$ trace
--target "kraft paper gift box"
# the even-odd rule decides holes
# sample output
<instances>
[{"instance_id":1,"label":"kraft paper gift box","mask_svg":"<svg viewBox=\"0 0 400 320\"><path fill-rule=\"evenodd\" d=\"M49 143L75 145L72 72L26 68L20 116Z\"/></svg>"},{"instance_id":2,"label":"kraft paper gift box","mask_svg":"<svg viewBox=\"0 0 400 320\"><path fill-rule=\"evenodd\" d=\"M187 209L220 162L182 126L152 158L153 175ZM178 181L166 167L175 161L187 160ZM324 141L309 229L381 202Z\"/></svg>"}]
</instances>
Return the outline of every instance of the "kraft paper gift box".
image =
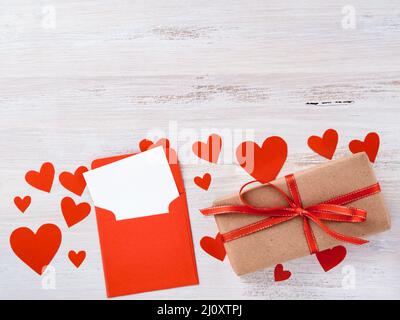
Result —
<instances>
[{"instance_id":1,"label":"kraft paper gift box","mask_svg":"<svg viewBox=\"0 0 400 320\"><path fill-rule=\"evenodd\" d=\"M303 219L298 217L228 242L224 243L228 257L233 269L237 275L242 275L262 269L273 266L279 263L309 255L310 251L303 230ZM366 153L359 153L351 156L328 162L294 174L304 207L321 203L333 198L378 183ZM363 238L390 229L390 219L387 207L384 202L383 194L380 192L347 204L346 207L353 207L366 210L367 216L366 221L359 223L352 223L323 221L330 229L345 235ZM246 202L256 207L272 207L287 206L287 202L270 186L263 185L247 189L243 195ZM220 233L222 234L266 218L265 216L256 216L243 214L228 213L214 216ZM320 251L342 244L346 244L330 236L314 223L310 222L318 247ZM212 206L243 205L237 193L232 195L216 200ZM284 178L279 178L271 183L283 190L286 194L290 194Z\"/></svg>"}]
</instances>

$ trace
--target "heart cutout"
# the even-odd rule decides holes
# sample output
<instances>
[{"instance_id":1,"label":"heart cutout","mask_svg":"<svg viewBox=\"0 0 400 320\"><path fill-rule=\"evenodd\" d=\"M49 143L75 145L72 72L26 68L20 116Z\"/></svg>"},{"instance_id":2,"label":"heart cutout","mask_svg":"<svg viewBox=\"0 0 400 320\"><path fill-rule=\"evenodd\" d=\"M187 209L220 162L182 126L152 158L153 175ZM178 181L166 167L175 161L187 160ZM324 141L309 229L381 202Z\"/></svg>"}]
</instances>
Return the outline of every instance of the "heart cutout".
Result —
<instances>
[{"instance_id":1,"label":"heart cutout","mask_svg":"<svg viewBox=\"0 0 400 320\"><path fill-rule=\"evenodd\" d=\"M170 147L170 143L168 139L166 138L161 138L155 143L152 141L148 139L144 139L139 142L139 149L143 152L156 147L159 146L163 146L164 149L168 149Z\"/></svg>"},{"instance_id":2,"label":"heart cutout","mask_svg":"<svg viewBox=\"0 0 400 320\"><path fill-rule=\"evenodd\" d=\"M203 250L211 256L221 261L225 260L226 253L224 244L222 240L222 234L218 233L215 238L214 238L207 236L203 237L200 242L200 245Z\"/></svg>"},{"instance_id":3,"label":"heart cutout","mask_svg":"<svg viewBox=\"0 0 400 320\"><path fill-rule=\"evenodd\" d=\"M329 129L324 132L322 138L318 136L313 136L309 137L308 142L308 146L315 152L323 157L324 157L330 160L332 159L337 147L338 141L338 134L336 130L332 129Z\"/></svg>"},{"instance_id":4,"label":"heart cutout","mask_svg":"<svg viewBox=\"0 0 400 320\"><path fill-rule=\"evenodd\" d=\"M39 172L37 171L32 170L26 173L25 178L25 179L27 183L35 188L45 192L50 192L52 187L55 173L55 170L53 164L49 162L44 162L46 163L43 163Z\"/></svg>"},{"instance_id":5,"label":"heart cutout","mask_svg":"<svg viewBox=\"0 0 400 320\"><path fill-rule=\"evenodd\" d=\"M251 141L247 141L240 144L236 150L236 154L239 164L255 179L262 183L266 183L275 179L279 173L287 158L287 144L283 139L277 136L273 136L264 140L263 144L260 148L257 143Z\"/></svg>"},{"instance_id":6,"label":"heart cutout","mask_svg":"<svg viewBox=\"0 0 400 320\"><path fill-rule=\"evenodd\" d=\"M333 248L321 251L316 253L316 256L320 264L324 270L326 272L332 269L342 262L346 256L347 252L345 247L340 245Z\"/></svg>"},{"instance_id":7,"label":"heart cutout","mask_svg":"<svg viewBox=\"0 0 400 320\"><path fill-rule=\"evenodd\" d=\"M62 199L61 204L61 210L68 227L71 227L86 218L89 214L91 210L91 206L87 203L85 202L78 204L77 205L73 199L69 197L66 197Z\"/></svg>"},{"instance_id":8,"label":"heart cutout","mask_svg":"<svg viewBox=\"0 0 400 320\"><path fill-rule=\"evenodd\" d=\"M165 152L167 158L170 165L173 164L177 164L178 162L177 155L174 149L170 148L170 141L166 138L161 138L155 143L154 144L151 140L145 139L141 140L139 144L139 149L143 152L156 147L161 146L162 146Z\"/></svg>"},{"instance_id":9,"label":"heart cutout","mask_svg":"<svg viewBox=\"0 0 400 320\"><path fill-rule=\"evenodd\" d=\"M192 151L193 151L195 155L204 160L213 163L217 163L222 147L222 139L219 135L215 134L211 134L208 138L206 143L199 141L195 142L192 146Z\"/></svg>"},{"instance_id":10,"label":"heart cutout","mask_svg":"<svg viewBox=\"0 0 400 320\"><path fill-rule=\"evenodd\" d=\"M83 173L87 172L88 168L84 166L80 166L80 167L76 169L74 173L66 172L68 171L62 172L59 176L59 180L62 186L73 193L74 193L80 197L83 193L86 187L86 182L84 178Z\"/></svg>"},{"instance_id":11,"label":"heart cutout","mask_svg":"<svg viewBox=\"0 0 400 320\"><path fill-rule=\"evenodd\" d=\"M375 132L371 132L366 135L366 136L363 141L357 140L352 140L349 144L349 148L350 150L353 154L361 152L366 152L370 161L370 162L374 163L376 159L378 151L379 151L380 141L379 135Z\"/></svg>"},{"instance_id":12,"label":"heart cutout","mask_svg":"<svg viewBox=\"0 0 400 320\"><path fill-rule=\"evenodd\" d=\"M152 144L153 146L153 141L146 139L144 139L139 142L139 148L142 152L147 150Z\"/></svg>"},{"instance_id":13,"label":"heart cutout","mask_svg":"<svg viewBox=\"0 0 400 320\"><path fill-rule=\"evenodd\" d=\"M44 224L35 233L30 229L24 226L13 231L10 237L10 244L12 249L17 256L33 270L40 275L44 272L46 266L49 265L57 252L61 243L62 237L60 229L55 224Z\"/></svg>"},{"instance_id":14,"label":"heart cutout","mask_svg":"<svg viewBox=\"0 0 400 320\"><path fill-rule=\"evenodd\" d=\"M26 196L23 198L16 196L14 199L14 203L19 210L23 213L28 209L31 203L31 198L30 196Z\"/></svg>"},{"instance_id":15,"label":"heart cutout","mask_svg":"<svg viewBox=\"0 0 400 320\"><path fill-rule=\"evenodd\" d=\"M207 191L210 185L211 181L211 175L208 173L206 173L202 176L204 177L196 176L194 179L194 183L201 188Z\"/></svg>"},{"instance_id":16,"label":"heart cutout","mask_svg":"<svg viewBox=\"0 0 400 320\"><path fill-rule=\"evenodd\" d=\"M283 265L281 264L279 264L275 266L274 273L274 279L276 282L283 281L284 281L290 278L291 276L291 272L283 269Z\"/></svg>"},{"instance_id":17,"label":"heart cutout","mask_svg":"<svg viewBox=\"0 0 400 320\"><path fill-rule=\"evenodd\" d=\"M86 252L84 251L75 252L74 250L70 250L68 254L68 256L70 260L76 267L77 268L79 268L83 261L85 260L86 256Z\"/></svg>"}]
</instances>

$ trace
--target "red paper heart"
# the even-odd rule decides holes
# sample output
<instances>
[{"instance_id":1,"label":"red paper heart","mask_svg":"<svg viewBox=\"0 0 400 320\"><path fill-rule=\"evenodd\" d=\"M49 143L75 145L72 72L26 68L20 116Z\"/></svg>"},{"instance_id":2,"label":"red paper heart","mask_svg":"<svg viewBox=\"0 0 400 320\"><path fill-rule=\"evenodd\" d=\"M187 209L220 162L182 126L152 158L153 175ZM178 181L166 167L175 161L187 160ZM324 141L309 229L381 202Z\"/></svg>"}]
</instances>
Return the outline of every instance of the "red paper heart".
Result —
<instances>
[{"instance_id":1,"label":"red paper heart","mask_svg":"<svg viewBox=\"0 0 400 320\"><path fill-rule=\"evenodd\" d=\"M83 251L76 252L72 250L70 252L69 250L68 256L70 260L76 267L77 268L79 268L83 261L84 261L86 257L86 253L87 252Z\"/></svg>"},{"instance_id":2,"label":"red paper heart","mask_svg":"<svg viewBox=\"0 0 400 320\"><path fill-rule=\"evenodd\" d=\"M68 227L72 227L74 225L78 223L88 216L91 210L91 206L89 204L85 202L78 204L75 203L73 199L69 197L66 197L62 199L61 204L61 210Z\"/></svg>"},{"instance_id":3,"label":"red paper heart","mask_svg":"<svg viewBox=\"0 0 400 320\"><path fill-rule=\"evenodd\" d=\"M375 162L377 155L379 149L380 141L379 135L375 132L372 132L367 134L363 142L359 140L352 140L349 144L349 148L350 150L353 154L361 152L366 152L369 158L370 162Z\"/></svg>"},{"instance_id":4,"label":"red paper heart","mask_svg":"<svg viewBox=\"0 0 400 320\"><path fill-rule=\"evenodd\" d=\"M59 180L61 184L63 187L79 196L83 194L84 190L86 187L86 182L84 178L83 173L88 171L87 167L83 166L80 166L80 167L76 169L74 173L66 172L62 172L59 176Z\"/></svg>"},{"instance_id":5,"label":"red paper heart","mask_svg":"<svg viewBox=\"0 0 400 320\"><path fill-rule=\"evenodd\" d=\"M40 275L44 272L46 266L49 265L57 252L61 243L62 237L60 229L55 224L44 224L35 233L30 229L24 226L13 231L10 237L10 245L15 254L25 263L36 272Z\"/></svg>"},{"instance_id":6,"label":"red paper heart","mask_svg":"<svg viewBox=\"0 0 400 320\"><path fill-rule=\"evenodd\" d=\"M326 272L330 270L342 262L346 256L346 248L340 245L333 248L322 251L316 253L316 256L320 264L324 270Z\"/></svg>"},{"instance_id":7,"label":"red paper heart","mask_svg":"<svg viewBox=\"0 0 400 320\"><path fill-rule=\"evenodd\" d=\"M194 179L194 183L201 188L207 191L210 185L211 181L211 175L208 173L206 173L202 176L204 177L196 176Z\"/></svg>"},{"instance_id":8,"label":"red paper heart","mask_svg":"<svg viewBox=\"0 0 400 320\"><path fill-rule=\"evenodd\" d=\"M23 213L28 209L31 203L31 198L30 196L26 196L23 198L17 196L14 198L14 202L17 208Z\"/></svg>"},{"instance_id":9,"label":"red paper heart","mask_svg":"<svg viewBox=\"0 0 400 320\"><path fill-rule=\"evenodd\" d=\"M139 142L139 148L142 152L147 150L152 144L153 146L153 142L152 141L147 139L144 139Z\"/></svg>"},{"instance_id":10,"label":"red paper heart","mask_svg":"<svg viewBox=\"0 0 400 320\"><path fill-rule=\"evenodd\" d=\"M313 136L309 137L308 141L308 145L313 151L322 156L328 159L332 159L333 156L336 150L336 149L338 142L338 134L336 130L332 129L329 129L324 132L322 138L318 136Z\"/></svg>"},{"instance_id":11,"label":"red paper heart","mask_svg":"<svg viewBox=\"0 0 400 320\"><path fill-rule=\"evenodd\" d=\"M207 236L203 237L200 242L200 245L203 250L210 255L215 258L221 261L225 260L226 253L221 234L219 232L215 238L214 238Z\"/></svg>"},{"instance_id":12,"label":"red paper heart","mask_svg":"<svg viewBox=\"0 0 400 320\"><path fill-rule=\"evenodd\" d=\"M284 281L290 278L291 276L291 272L283 269L283 265L281 264L279 264L275 266L274 273L274 278L276 282L283 281Z\"/></svg>"},{"instance_id":13,"label":"red paper heart","mask_svg":"<svg viewBox=\"0 0 400 320\"><path fill-rule=\"evenodd\" d=\"M255 142L249 141L244 142L239 145L236 151L236 155L239 163L249 174L261 183L266 183L275 179L279 173L286 160L287 154L287 144L282 138L275 136L267 138L263 143L261 148Z\"/></svg>"},{"instance_id":14,"label":"red paper heart","mask_svg":"<svg viewBox=\"0 0 400 320\"><path fill-rule=\"evenodd\" d=\"M222 139L219 135L215 134L211 134L208 138L206 143L199 141L195 142L192 146L192 149L195 155L202 159L212 163L217 163L222 147Z\"/></svg>"},{"instance_id":15,"label":"red paper heart","mask_svg":"<svg viewBox=\"0 0 400 320\"><path fill-rule=\"evenodd\" d=\"M164 138L160 138L156 143L153 143L153 141L146 139L141 140L139 144L139 149L140 147L141 152L151 149L158 146L163 146L164 149L168 149L170 147L170 143L168 139Z\"/></svg>"},{"instance_id":16,"label":"red paper heart","mask_svg":"<svg viewBox=\"0 0 400 320\"><path fill-rule=\"evenodd\" d=\"M49 193L51 190L53 183L55 172L55 170L53 164L49 162L45 162L47 163L43 163L41 167L40 172L32 170L26 173L25 178L26 182L35 188Z\"/></svg>"}]
</instances>

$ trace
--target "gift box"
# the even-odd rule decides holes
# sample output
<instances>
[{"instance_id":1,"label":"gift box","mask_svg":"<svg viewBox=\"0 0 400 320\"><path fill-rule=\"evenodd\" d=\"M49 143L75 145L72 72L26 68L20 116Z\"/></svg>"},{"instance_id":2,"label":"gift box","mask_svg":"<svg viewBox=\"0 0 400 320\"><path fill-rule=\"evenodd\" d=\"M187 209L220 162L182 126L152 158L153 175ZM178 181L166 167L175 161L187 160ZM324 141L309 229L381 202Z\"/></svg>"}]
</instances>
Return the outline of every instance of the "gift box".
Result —
<instances>
[{"instance_id":1,"label":"gift box","mask_svg":"<svg viewBox=\"0 0 400 320\"><path fill-rule=\"evenodd\" d=\"M381 190L367 156L364 152L325 163L321 165L280 178L267 184L246 189L238 193L216 200L211 208L203 209L201 213L215 216L216 223L221 234L229 260L236 274L242 275L333 247L348 242L359 245L366 242L365 237L390 229L390 217Z\"/></svg>"}]
</instances>

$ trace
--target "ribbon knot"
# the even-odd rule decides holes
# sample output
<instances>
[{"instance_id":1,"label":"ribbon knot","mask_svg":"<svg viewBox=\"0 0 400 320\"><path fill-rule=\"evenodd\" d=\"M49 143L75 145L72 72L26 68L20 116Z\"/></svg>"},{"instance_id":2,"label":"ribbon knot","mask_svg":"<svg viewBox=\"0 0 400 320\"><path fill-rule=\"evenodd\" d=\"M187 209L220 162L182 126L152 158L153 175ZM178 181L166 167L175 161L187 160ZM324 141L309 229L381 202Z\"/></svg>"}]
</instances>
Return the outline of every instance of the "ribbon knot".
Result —
<instances>
[{"instance_id":1,"label":"ribbon knot","mask_svg":"<svg viewBox=\"0 0 400 320\"><path fill-rule=\"evenodd\" d=\"M344 205L380 192L380 187L378 183L331 199L319 204L306 207L304 208L294 174L284 176L290 195L288 195L280 188L271 183L264 184L276 190L287 203L289 207L277 207L273 208L265 207L256 207L247 202L244 196L243 191L248 185L258 181L251 181L242 186L239 192L239 196L243 205L236 205L220 206L202 209L200 210L203 215L214 215L230 213L251 215L266 216L266 218L243 227L237 228L221 235L224 242L231 241L268 228L290 220L297 217L302 218L305 237L311 254L318 252L318 246L312 229L310 224L310 220L322 229L325 233L338 240L349 243L359 245L369 242L366 240L341 234L329 228L323 221L358 223L366 221L367 212L365 210L346 206Z\"/></svg>"},{"instance_id":2,"label":"ribbon knot","mask_svg":"<svg viewBox=\"0 0 400 320\"><path fill-rule=\"evenodd\" d=\"M296 207L295 209L295 213L300 216L303 216L308 214L308 212L302 208L300 207Z\"/></svg>"}]
</instances>

